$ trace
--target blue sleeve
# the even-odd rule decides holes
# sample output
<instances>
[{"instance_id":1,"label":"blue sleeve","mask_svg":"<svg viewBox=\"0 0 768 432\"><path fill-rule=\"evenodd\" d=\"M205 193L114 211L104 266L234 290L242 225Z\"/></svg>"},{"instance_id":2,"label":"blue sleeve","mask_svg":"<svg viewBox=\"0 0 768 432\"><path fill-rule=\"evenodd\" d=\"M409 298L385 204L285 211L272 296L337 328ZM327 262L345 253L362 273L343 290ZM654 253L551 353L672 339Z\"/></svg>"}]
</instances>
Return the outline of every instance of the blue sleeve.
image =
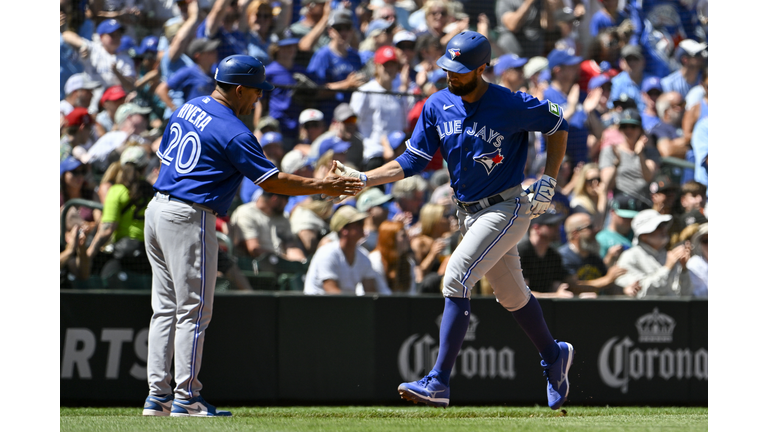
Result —
<instances>
[{"instance_id":1,"label":"blue sleeve","mask_svg":"<svg viewBox=\"0 0 768 432\"><path fill-rule=\"evenodd\" d=\"M322 84L326 83L326 72L328 68L326 63L326 58L323 54L324 50L320 49L311 58L309 63L307 67L307 72L318 84Z\"/></svg>"},{"instance_id":2,"label":"blue sleeve","mask_svg":"<svg viewBox=\"0 0 768 432\"><path fill-rule=\"evenodd\" d=\"M406 147L406 151L396 159L403 169L406 177L411 176L424 170L436 152L440 145L440 137L434 126L435 122L431 114L431 105L428 101L424 106L415 126L414 130L410 138L405 143Z\"/></svg>"},{"instance_id":3,"label":"blue sleeve","mask_svg":"<svg viewBox=\"0 0 768 432\"><path fill-rule=\"evenodd\" d=\"M185 67L172 74L168 79L167 84L170 89L175 90L183 91L185 83L189 74L189 69Z\"/></svg>"},{"instance_id":4,"label":"blue sleeve","mask_svg":"<svg viewBox=\"0 0 768 432\"><path fill-rule=\"evenodd\" d=\"M196 38L204 38L206 37L205 33L206 25L206 21L204 20L198 26L196 30ZM210 38L212 38L216 35L210 35Z\"/></svg>"},{"instance_id":5,"label":"blue sleeve","mask_svg":"<svg viewBox=\"0 0 768 432\"><path fill-rule=\"evenodd\" d=\"M525 93L519 92L510 95L517 100L512 100L515 108L515 119L521 126L522 130L533 131L539 131L546 135L551 135L560 130L568 131L568 123L563 117L563 109L559 104L546 100L540 101L534 97Z\"/></svg>"},{"instance_id":6,"label":"blue sleeve","mask_svg":"<svg viewBox=\"0 0 768 432\"><path fill-rule=\"evenodd\" d=\"M265 180L279 171L272 162L266 158L256 138L251 133L241 133L233 138L226 147L225 151L230 161L242 173L257 185Z\"/></svg>"}]
</instances>

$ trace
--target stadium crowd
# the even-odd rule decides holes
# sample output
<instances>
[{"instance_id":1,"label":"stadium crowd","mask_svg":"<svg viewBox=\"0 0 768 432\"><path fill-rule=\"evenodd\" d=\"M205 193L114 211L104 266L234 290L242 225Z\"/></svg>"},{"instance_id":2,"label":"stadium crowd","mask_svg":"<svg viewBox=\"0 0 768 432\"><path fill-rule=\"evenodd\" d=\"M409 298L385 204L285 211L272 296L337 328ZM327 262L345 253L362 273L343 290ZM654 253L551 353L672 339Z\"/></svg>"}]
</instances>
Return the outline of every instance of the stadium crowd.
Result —
<instances>
[{"instance_id":1,"label":"stadium crowd","mask_svg":"<svg viewBox=\"0 0 768 432\"><path fill-rule=\"evenodd\" d=\"M538 297L654 296L707 296L708 228L708 141L707 0L474 0L60 0L60 124L61 288L143 286L151 275L143 244L143 215L161 164L156 154L168 117L189 99L213 93L217 63L230 54L249 54L264 63L268 81L277 87L257 102L253 115L240 117L258 138L266 156L282 171L308 177L325 177L334 159L363 171L383 165L403 152L427 97L447 88L446 73L435 64L453 35L472 28L490 39L494 54L484 77L487 81L560 104L570 126L566 156L559 174L557 194L548 212L532 221L527 238L519 246L524 278ZM287 289L314 295L375 292L385 296L439 293L446 259L460 241L450 176L438 151L422 175L366 190L337 204L318 196L291 197L266 193L246 178L230 210L218 217L220 290ZM545 166L546 144L540 133L530 133L525 185L536 180ZM491 294L489 285L481 279L474 294Z\"/></svg>"}]
</instances>

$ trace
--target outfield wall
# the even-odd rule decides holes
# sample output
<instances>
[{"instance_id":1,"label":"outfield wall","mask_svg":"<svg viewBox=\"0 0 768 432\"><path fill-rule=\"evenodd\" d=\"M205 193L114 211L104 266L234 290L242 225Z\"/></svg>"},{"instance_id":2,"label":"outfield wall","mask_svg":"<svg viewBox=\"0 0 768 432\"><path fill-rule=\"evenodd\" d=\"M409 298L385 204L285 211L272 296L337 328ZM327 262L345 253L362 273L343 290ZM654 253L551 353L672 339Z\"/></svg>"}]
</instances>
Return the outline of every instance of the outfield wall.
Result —
<instances>
[{"instance_id":1,"label":"outfield wall","mask_svg":"<svg viewBox=\"0 0 768 432\"><path fill-rule=\"evenodd\" d=\"M421 378L437 356L439 321L444 302L440 296L406 297L308 297L291 293L216 293L213 320L206 333L203 366L200 375L205 399L220 405L323 404L402 404L396 388L400 382ZM707 405L707 300L544 300L539 301L554 337L573 343L576 353L570 376L570 403L586 405L629 404ZM60 291L60 400L62 406L93 405L140 406L147 394L146 372L147 330L151 315L149 292ZM537 353L512 316L491 297L473 298L471 324L451 380L451 404L546 404L545 382Z\"/></svg>"}]
</instances>

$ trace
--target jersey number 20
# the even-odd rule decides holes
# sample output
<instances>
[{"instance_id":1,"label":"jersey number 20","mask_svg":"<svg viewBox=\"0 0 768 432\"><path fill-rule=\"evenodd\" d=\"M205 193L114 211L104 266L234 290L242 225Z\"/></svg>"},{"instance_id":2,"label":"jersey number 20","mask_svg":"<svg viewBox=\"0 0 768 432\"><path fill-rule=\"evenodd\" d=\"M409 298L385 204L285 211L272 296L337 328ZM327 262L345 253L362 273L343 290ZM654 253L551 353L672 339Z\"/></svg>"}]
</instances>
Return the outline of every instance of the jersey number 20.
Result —
<instances>
[{"instance_id":1,"label":"jersey number 20","mask_svg":"<svg viewBox=\"0 0 768 432\"><path fill-rule=\"evenodd\" d=\"M171 139L169 146L160 156L163 164L170 165L175 161L175 165L177 172L184 174L192 171L198 162L201 152L201 144L200 139L197 133L193 131L187 132L182 138L182 128L176 123L172 123L170 130ZM181 160L189 145L191 147L186 160ZM171 154L176 150L175 157Z\"/></svg>"}]
</instances>

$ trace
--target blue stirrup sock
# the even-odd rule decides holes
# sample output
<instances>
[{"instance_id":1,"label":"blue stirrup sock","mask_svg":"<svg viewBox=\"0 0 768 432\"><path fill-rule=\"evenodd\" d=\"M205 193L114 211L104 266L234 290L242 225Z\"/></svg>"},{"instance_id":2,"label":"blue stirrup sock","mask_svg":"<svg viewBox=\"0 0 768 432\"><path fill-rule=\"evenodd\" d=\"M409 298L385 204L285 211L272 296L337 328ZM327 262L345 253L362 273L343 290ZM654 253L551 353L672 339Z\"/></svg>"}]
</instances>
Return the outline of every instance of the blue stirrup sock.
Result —
<instances>
[{"instance_id":1,"label":"blue stirrup sock","mask_svg":"<svg viewBox=\"0 0 768 432\"><path fill-rule=\"evenodd\" d=\"M437 359L433 371L437 373L439 379L443 384L448 385L452 369L458 356L466 333L470 322L470 299L466 298L460 298L446 297L444 310L440 327L439 338L439 349Z\"/></svg>"},{"instance_id":2,"label":"blue stirrup sock","mask_svg":"<svg viewBox=\"0 0 768 432\"><path fill-rule=\"evenodd\" d=\"M536 347L544 361L550 365L556 361L559 355L559 347L553 338L544 319L540 305L535 297L532 294L527 304L519 310L511 312L518 323Z\"/></svg>"}]
</instances>

